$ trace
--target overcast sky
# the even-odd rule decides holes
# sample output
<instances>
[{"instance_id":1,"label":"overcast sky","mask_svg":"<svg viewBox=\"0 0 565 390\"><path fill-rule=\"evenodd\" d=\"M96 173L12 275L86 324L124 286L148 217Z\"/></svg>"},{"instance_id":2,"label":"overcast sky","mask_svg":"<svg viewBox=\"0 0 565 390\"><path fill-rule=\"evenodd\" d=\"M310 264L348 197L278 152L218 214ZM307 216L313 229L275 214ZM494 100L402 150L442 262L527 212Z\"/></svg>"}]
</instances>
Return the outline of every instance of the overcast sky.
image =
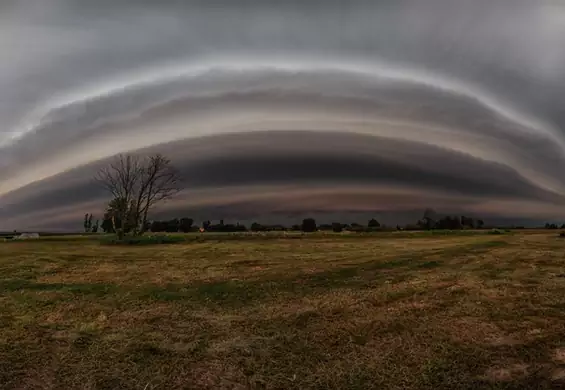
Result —
<instances>
[{"instance_id":1,"label":"overcast sky","mask_svg":"<svg viewBox=\"0 0 565 390\"><path fill-rule=\"evenodd\" d=\"M552 216L565 218L565 53L565 1L559 0L392 0L384 1L224 0L188 1L111 0L3 0L0 7L0 229L80 227L80 216L86 212L101 213L104 194L92 186L91 177L96 165L115 154L143 149L147 152L166 151L183 172L186 190L165 208L171 213L216 208L238 214L324 210L386 211L431 207L456 212L543 219Z\"/></svg>"}]
</instances>

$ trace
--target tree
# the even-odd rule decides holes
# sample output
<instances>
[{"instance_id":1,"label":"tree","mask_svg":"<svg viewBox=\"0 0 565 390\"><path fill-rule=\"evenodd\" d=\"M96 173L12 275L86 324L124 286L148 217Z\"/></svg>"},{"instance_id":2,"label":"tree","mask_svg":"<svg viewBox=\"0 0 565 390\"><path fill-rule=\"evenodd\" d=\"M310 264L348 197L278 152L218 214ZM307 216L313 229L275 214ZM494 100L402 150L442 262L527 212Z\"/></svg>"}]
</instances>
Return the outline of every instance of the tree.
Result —
<instances>
[{"instance_id":1,"label":"tree","mask_svg":"<svg viewBox=\"0 0 565 390\"><path fill-rule=\"evenodd\" d=\"M132 212L129 208L133 200L136 199L136 191L139 186L142 168L138 157L130 155L119 155L109 165L98 172L96 179L112 196L112 198L108 205L108 213L113 225L113 230L118 234L118 238L122 239L125 232L128 219L128 214ZM115 221L119 220L119 226Z\"/></svg>"},{"instance_id":2,"label":"tree","mask_svg":"<svg viewBox=\"0 0 565 390\"><path fill-rule=\"evenodd\" d=\"M156 154L147 158L142 165L141 181L136 204L137 208L135 214L137 219L141 224L142 234L147 221L148 212L158 203L169 199L179 192L180 178L178 171L172 165L171 160L160 154Z\"/></svg>"},{"instance_id":3,"label":"tree","mask_svg":"<svg viewBox=\"0 0 565 390\"><path fill-rule=\"evenodd\" d=\"M343 231L343 226L342 224L338 222L334 222L333 224L332 222L332 228L333 232L334 232L338 233Z\"/></svg>"},{"instance_id":4,"label":"tree","mask_svg":"<svg viewBox=\"0 0 565 390\"><path fill-rule=\"evenodd\" d=\"M469 217L461 216L461 224L462 224L464 228L468 228L473 229L475 228L475 222L473 218Z\"/></svg>"},{"instance_id":5,"label":"tree","mask_svg":"<svg viewBox=\"0 0 565 390\"><path fill-rule=\"evenodd\" d=\"M181 218L180 221L179 228L182 232L186 233L190 232L191 229L194 221L190 218Z\"/></svg>"},{"instance_id":6,"label":"tree","mask_svg":"<svg viewBox=\"0 0 565 390\"><path fill-rule=\"evenodd\" d=\"M87 233L92 231L92 220L93 216L92 214L86 213L84 217L83 228L84 226L84 231Z\"/></svg>"},{"instance_id":7,"label":"tree","mask_svg":"<svg viewBox=\"0 0 565 390\"><path fill-rule=\"evenodd\" d=\"M261 224L257 223L258 222L253 222L250 227L251 231L256 232L258 232L264 230L264 229Z\"/></svg>"},{"instance_id":8,"label":"tree","mask_svg":"<svg viewBox=\"0 0 565 390\"><path fill-rule=\"evenodd\" d=\"M193 222L193 220L189 218L184 218L180 219L176 218L175 219L163 221L159 221L155 220L148 224L144 230L148 230L152 232L167 232L171 233L176 232L190 232Z\"/></svg>"},{"instance_id":9,"label":"tree","mask_svg":"<svg viewBox=\"0 0 565 390\"><path fill-rule=\"evenodd\" d=\"M225 224L221 220L219 224L211 225L205 230L212 232L241 232L248 231L244 225L237 223L236 225L232 224ZM267 231L269 227L258 225L260 226L254 226L255 231Z\"/></svg>"},{"instance_id":10,"label":"tree","mask_svg":"<svg viewBox=\"0 0 565 390\"><path fill-rule=\"evenodd\" d=\"M373 217L368 223L368 227L371 228L379 228L381 226L379 222L375 219Z\"/></svg>"},{"instance_id":11,"label":"tree","mask_svg":"<svg viewBox=\"0 0 565 390\"><path fill-rule=\"evenodd\" d=\"M167 222L161 221L155 221L157 220L153 221L152 222L149 229L152 232L165 232L167 228Z\"/></svg>"},{"instance_id":12,"label":"tree","mask_svg":"<svg viewBox=\"0 0 565 390\"><path fill-rule=\"evenodd\" d=\"M106 212L104 216L106 221L107 219L111 225L111 232L117 233L120 238L121 239L125 233L128 233L131 229L131 225L127 222L132 220L131 212L132 211L125 199L121 198L114 198L108 203Z\"/></svg>"},{"instance_id":13,"label":"tree","mask_svg":"<svg viewBox=\"0 0 565 390\"><path fill-rule=\"evenodd\" d=\"M89 233L93 231L93 227L92 223L93 215L88 213L86 213L84 217L83 225L84 231L85 233Z\"/></svg>"},{"instance_id":14,"label":"tree","mask_svg":"<svg viewBox=\"0 0 565 390\"><path fill-rule=\"evenodd\" d=\"M421 225L427 230L431 230L436 225L437 215L436 211L430 208L427 208L424 213L423 220Z\"/></svg>"},{"instance_id":15,"label":"tree","mask_svg":"<svg viewBox=\"0 0 565 390\"><path fill-rule=\"evenodd\" d=\"M452 223L450 229L454 230L458 230L462 228L463 227L461 221L462 220L458 217L456 216L452 218Z\"/></svg>"},{"instance_id":16,"label":"tree","mask_svg":"<svg viewBox=\"0 0 565 390\"><path fill-rule=\"evenodd\" d=\"M303 220L302 225L302 231L305 232L314 232L317 230L317 226L315 220L312 218L307 218Z\"/></svg>"},{"instance_id":17,"label":"tree","mask_svg":"<svg viewBox=\"0 0 565 390\"><path fill-rule=\"evenodd\" d=\"M96 179L112 196L113 205L109 205L108 209L112 211L110 216L115 230L121 240L126 232L131 231L134 235L143 234L148 225L147 218L149 212L157 203L170 199L179 191L180 178L178 173L169 159L159 154L142 158L132 155L119 155L106 167L98 172ZM115 221L120 221L119 228Z\"/></svg>"},{"instance_id":18,"label":"tree","mask_svg":"<svg viewBox=\"0 0 565 390\"><path fill-rule=\"evenodd\" d=\"M104 233L115 233L115 232L111 219L109 218L105 215L105 216L100 226L102 229Z\"/></svg>"},{"instance_id":19,"label":"tree","mask_svg":"<svg viewBox=\"0 0 565 390\"><path fill-rule=\"evenodd\" d=\"M175 219L177 218L171 220L166 223L166 232L170 233L174 233L179 231L180 226L180 222L179 219Z\"/></svg>"},{"instance_id":20,"label":"tree","mask_svg":"<svg viewBox=\"0 0 565 390\"><path fill-rule=\"evenodd\" d=\"M438 220L435 226L436 229L445 230L454 230L461 229L461 226L462 227L460 218L456 216L454 217L450 216L446 216L443 218Z\"/></svg>"}]
</instances>

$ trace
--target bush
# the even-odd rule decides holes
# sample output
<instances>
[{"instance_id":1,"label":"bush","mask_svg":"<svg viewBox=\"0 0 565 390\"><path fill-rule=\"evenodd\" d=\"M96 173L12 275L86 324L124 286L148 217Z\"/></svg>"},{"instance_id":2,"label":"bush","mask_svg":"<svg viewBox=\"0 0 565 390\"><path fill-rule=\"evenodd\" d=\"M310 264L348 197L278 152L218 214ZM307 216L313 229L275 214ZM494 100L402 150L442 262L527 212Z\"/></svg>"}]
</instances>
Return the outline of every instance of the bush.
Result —
<instances>
[{"instance_id":1,"label":"bush","mask_svg":"<svg viewBox=\"0 0 565 390\"><path fill-rule=\"evenodd\" d=\"M260 224L256 222L253 222L251 225L250 229L253 233L254 232L264 231L264 227Z\"/></svg>"},{"instance_id":2,"label":"bush","mask_svg":"<svg viewBox=\"0 0 565 390\"><path fill-rule=\"evenodd\" d=\"M317 230L317 226L315 220L311 218L306 218L308 219L304 219L302 223L302 231L307 232L316 232Z\"/></svg>"},{"instance_id":3,"label":"bush","mask_svg":"<svg viewBox=\"0 0 565 390\"><path fill-rule=\"evenodd\" d=\"M332 224L332 228L333 232L339 233L343 231L343 225L341 223L337 223L335 222L333 223Z\"/></svg>"},{"instance_id":4,"label":"bush","mask_svg":"<svg viewBox=\"0 0 565 390\"><path fill-rule=\"evenodd\" d=\"M492 234L497 235L504 234L504 232L498 229L493 229L489 231L488 234Z\"/></svg>"},{"instance_id":5,"label":"bush","mask_svg":"<svg viewBox=\"0 0 565 390\"><path fill-rule=\"evenodd\" d=\"M103 238L101 241L102 244L111 245L151 245L168 244L172 244L186 241L184 237L180 236L156 235L158 236L145 236L129 237L125 237L121 240L116 237L107 238Z\"/></svg>"}]
</instances>

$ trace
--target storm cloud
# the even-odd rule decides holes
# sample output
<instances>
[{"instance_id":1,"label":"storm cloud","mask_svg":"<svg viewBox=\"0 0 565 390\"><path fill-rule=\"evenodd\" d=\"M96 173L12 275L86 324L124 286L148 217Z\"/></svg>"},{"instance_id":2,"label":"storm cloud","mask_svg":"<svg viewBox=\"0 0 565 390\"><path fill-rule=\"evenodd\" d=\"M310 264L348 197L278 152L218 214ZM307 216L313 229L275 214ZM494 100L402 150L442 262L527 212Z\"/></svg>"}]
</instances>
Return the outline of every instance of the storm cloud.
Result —
<instances>
[{"instance_id":1,"label":"storm cloud","mask_svg":"<svg viewBox=\"0 0 565 390\"><path fill-rule=\"evenodd\" d=\"M307 1L122 1L25 0L1 2L0 8L0 50L4 59L0 64L0 229L69 227L86 212L101 210L106 196L90 179L97 168L118 152L166 152L180 169L186 189L158 212L245 216L274 213L359 211L380 212L430 207L456 212L532 218L563 217L565 149L563 97L565 93L565 3L558 1Z\"/></svg>"}]
</instances>

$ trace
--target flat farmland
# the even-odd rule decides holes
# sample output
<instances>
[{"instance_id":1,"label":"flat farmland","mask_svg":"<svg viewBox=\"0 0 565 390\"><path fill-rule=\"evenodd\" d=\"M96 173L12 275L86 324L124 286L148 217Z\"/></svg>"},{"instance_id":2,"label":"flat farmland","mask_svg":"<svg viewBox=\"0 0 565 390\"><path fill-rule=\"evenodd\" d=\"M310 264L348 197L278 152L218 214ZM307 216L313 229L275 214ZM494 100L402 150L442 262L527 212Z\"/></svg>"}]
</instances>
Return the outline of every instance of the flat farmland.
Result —
<instances>
[{"instance_id":1,"label":"flat farmland","mask_svg":"<svg viewBox=\"0 0 565 390\"><path fill-rule=\"evenodd\" d=\"M554 232L526 231L497 235L483 233L442 235L383 233L354 236L331 234L256 237L198 236L177 244L126 246L105 245L92 238L65 238L0 243L0 389L478 389L565 388L565 241Z\"/></svg>"}]
</instances>

